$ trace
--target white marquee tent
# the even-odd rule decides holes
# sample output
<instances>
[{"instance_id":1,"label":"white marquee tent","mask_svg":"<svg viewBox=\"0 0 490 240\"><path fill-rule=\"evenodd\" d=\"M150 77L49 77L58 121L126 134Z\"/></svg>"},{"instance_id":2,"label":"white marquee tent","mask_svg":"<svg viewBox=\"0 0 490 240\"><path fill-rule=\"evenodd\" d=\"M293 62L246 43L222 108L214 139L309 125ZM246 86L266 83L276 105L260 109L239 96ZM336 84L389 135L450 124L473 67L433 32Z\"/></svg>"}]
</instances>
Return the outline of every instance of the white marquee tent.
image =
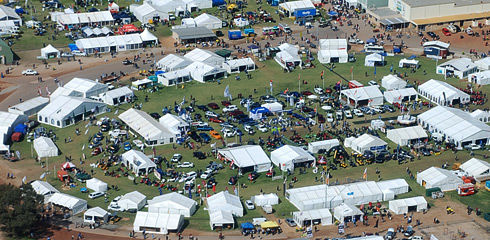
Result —
<instances>
[{"instance_id":1,"label":"white marquee tent","mask_svg":"<svg viewBox=\"0 0 490 240\"><path fill-rule=\"evenodd\" d=\"M411 145L416 143L420 141L424 141L428 136L424 129L420 126L411 126L413 127L409 127L393 129L387 130L387 138L389 139L398 145L402 146Z\"/></svg>"},{"instance_id":2,"label":"white marquee tent","mask_svg":"<svg viewBox=\"0 0 490 240\"><path fill-rule=\"evenodd\" d=\"M245 71L254 71L255 69L255 65L254 61L250 58L238 58L240 59L236 59L225 61L222 66L229 74L233 73L237 73Z\"/></svg>"},{"instance_id":3,"label":"white marquee tent","mask_svg":"<svg viewBox=\"0 0 490 240\"><path fill-rule=\"evenodd\" d=\"M243 146L221 149L217 150L220 157L225 159L235 165L243 171L252 170L258 172L264 172L269 170L271 166L271 161L267 155L259 145L243 145Z\"/></svg>"},{"instance_id":4,"label":"white marquee tent","mask_svg":"<svg viewBox=\"0 0 490 240\"><path fill-rule=\"evenodd\" d=\"M478 69L479 69L483 71L490 70L490 56L485 58L484 58L474 62L478 67Z\"/></svg>"},{"instance_id":5,"label":"white marquee tent","mask_svg":"<svg viewBox=\"0 0 490 240\"><path fill-rule=\"evenodd\" d=\"M480 121L485 123L490 122L490 111L486 111L479 109L474 110L476 111L471 112L470 116L471 115L474 118Z\"/></svg>"},{"instance_id":6,"label":"white marquee tent","mask_svg":"<svg viewBox=\"0 0 490 240\"><path fill-rule=\"evenodd\" d=\"M471 158L471 159L467 161L460 166L461 171L462 170L470 176L473 176L476 180L480 182L483 181L490 179L490 163L486 161L475 158Z\"/></svg>"},{"instance_id":7,"label":"white marquee tent","mask_svg":"<svg viewBox=\"0 0 490 240\"><path fill-rule=\"evenodd\" d=\"M308 226L312 226L313 224L311 223L315 223L317 222L321 225L323 226L328 225L332 225L333 223L332 215L329 210L328 208L323 208L319 209L305 211L301 211L293 212L293 218L297 225L301 227Z\"/></svg>"},{"instance_id":8,"label":"white marquee tent","mask_svg":"<svg viewBox=\"0 0 490 240\"><path fill-rule=\"evenodd\" d=\"M177 84L180 84L192 81L192 79L190 71L186 69L180 69L178 70L172 71L157 75L158 81L161 84L165 86L173 86Z\"/></svg>"},{"instance_id":9,"label":"white marquee tent","mask_svg":"<svg viewBox=\"0 0 490 240\"><path fill-rule=\"evenodd\" d=\"M381 55L377 53L373 53L371 54L366 56L365 59L365 66L371 67L384 65L384 56Z\"/></svg>"},{"instance_id":10,"label":"white marquee tent","mask_svg":"<svg viewBox=\"0 0 490 240\"><path fill-rule=\"evenodd\" d=\"M195 49L185 54L184 57L191 60L191 61L198 62L202 62L215 67L221 67L225 61L225 58L222 57L211 51L198 48L195 48Z\"/></svg>"},{"instance_id":11,"label":"white marquee tent","mask_svg":"<svg viewBox=\"0 0 490 240\"><path fill-rule=\"evenodd\" d=\"M348 56L347 52L348 48L346 39L320 39L319 44L318 60L322 63L328 63L332 62L345 63L348 61Z\"/></svg>"},{"instance_id":12,"label":"white marquee tent","mask_svg":"<svg viewBox=\"0 0 490 240\"><path fill-rule=\"evenodd\" d=\"M224 210L210 210L209 213L210 222L211 230L213 230L218 227L231 226L234 228L234 220L233 215L231 212Z\"/></svg>"},{"instance_id":13,"label":"white marquee tent","mask_svg":"<svg viewBox=\"0 0 490 240\"><path fill-rule=\"evenodd\" d=\"M383 104L383 95L380 90L378 86L367 86L363 87L342 90L339 98L344 101L351 105L356 107L359 106L378 106Z\"/></svg>"},{"instance_id":14,"label":"white marquee tent","mask_svg":"<svg viewBox=\"0 0 490 240\"><path fill-rule=\"evenodd\" d=\"M222 21L218 18L212 15L205 13L204 13L193 19L197 27L205 27L212 30L222 28Z\"/></svg>"},{"instance_id":15,"label":"white marquee tent","mask_svg":"<svg viewBox=\"0 0 490 240\"><path fill-rule=\"evenodd\" d=\"M365 181L349 184L334 186L339 194L343 200L343 203L355 205L365 204L371 202L381 201L383 198L383 193L374 181Z\"/></svg>"},{"instance_id":16,"label":"white marquee tent","mask_svg":"<svg viewBox=\"0 0 490 240\"><path fill-rule=\"evenodd\" d=\"M363 221L363 212L355 206L350 204L342 204L334 208L334 217L340 222L351 222L355 220L356 222Z\"/></svg>"},{"instance_id":17,"label":"white marquee tent","mask_svg":"<svg viewBox=\"0 0 490 240\"><path fill-rule=\"evenodd\" d=\"M99 97L102 98L102 101L107 104L112 106L121 104L126 103L135 96L133 92L129 87L125 86L122 87L118 88L108 91L105 93L100 94Z\"/></svg>"},{"instance_id":18,"label":"white marquee tent","mask_svg":"<svg viewBox=\"0 0 490 240\"><path fill-rule=\"evenodd\" d=\"M41 158L54 157L59 155L59 152L57 147L54 143L50 138L41 136L33 140L34 151L35 150L38 157Z\"/></svg>"},{"instance_id":19,"label":"white marquee tent","mask_svg":"<svg viewBox=\"0 0 490 240\"><path fill-rule=\"evenodd\" d=\"M487 71L483 71L471 74L468 76L468 80L469 82L481 85L486 85L490 84L490 70L485 70Z\"/></svg>"},{"instance_id":20,"label":"white marquee tent","mask_svg":"<svg viewBox=\"0 0 490 240\"><path fill-rule=\"evenodd\" d=\"M148 23L154 19L156 17L161 19L159 20L168 20L169 18L169 14L158 10L153 6L149 4L145 2L141 5L134 4L130 5L130 12L132 12L135 17L143 24Z\"/></svg>"},{"instance_id":21,"label":"white marquee tent","mask_svg":"<svg viewBox=\"0 0 490 240\"><path fill-rule=\"evenodd\" d=\"M448 105L455 105L460 103L464 104L470 102L470 97L468 94L445 82L432 79L418 86L418 91L420 95L437 104L445 106Z\"/></svg>"},{"instance_id":22,"label":"white marquee tent","mask_svg":"<svg viewBox=\"0 0 490 240\"><path fill-rule=\"evenodd\" d=\"M141 193L137 191L133 191L126 194L121 197L117 202L118 206L120 206L123 211L130 210L139 210L145 206L147 201L146 196Z\"/></svg>"},{"instance_id":23,"label":"white marquee tent","mask_svg":"<svg viewBox=\"0 0 490 240\"><path fill-rule=\"evenodd\" d=\"M336 146L339 146L340 144L338 139L330 139L328 140L327 140L311 142L308 145L308 151L311 153L318 153L318 151L322 149L326 151L327 151Z\"/></svg>"},{"instance_id":24,"label":"white marquee tent","mask_svg":"<svg viewBox=\"0 0 490 240\"><path fill-rule=\"evenodd\" d=\"M408 101L418 100L418 95L417 91L413 88L401 88L403 89L385 91L383 94L384 94L384 96L385 100L391 104L395 103L400 103Z\"/></svg>"},{"instance_id":25,"label":"white marquee tent","mask_svg":"<svg viewBox=\"0 0 490 240\"><path fill-rule=\"evenodd\" d=\"M404 58L399 61L399 67L402 68L418 68L419 66L419 61L414 59L408 59Z\"/></svg>"},{"instance_id":26,"label":"white marquee tent","mask_svg":"<svg viewBox=\"0 0 490 240\"><path fill-rule=\"evenodd\" d=\"M180 137L182 132L185 132L184 133L189 129L190 125L187 121L180 117L172 114L170 112L159 118L159 123L162 125L176 136Z\"/></svg>"},{"instance_id":27,"label":"white marquee tent","mask_svg":"<svg viewBox=\"0 0 490 240\"><path fill-rule=\"evenodd\" d=\"M409 198L408 198L389 201L389 209L396 214L405 214L409 212L420 212L426 210L428 206L427 202L424 197L420 196Z\"/></svg>"},{"instance_id":28,"label":"white marquee tent","mask_svg":"<svg viewBox=\"0 0 490 240\"><path fill-rule=\"evenodd\" d=\"M448 170L435 167L431 167L417 174L416 179L417 179L417 183L426 188L426 189L438 187L443 191L449 191L456 190L459 185L463 184L463 180L459 178L456 174Z\"/></svg>"},{"instance_id":29,"label":"white marquee tent","mask_svg":"<svg viewBox=\"0 0 490 240\"><path fill-rule=\"evenodd\" d=\"M265 103L260 106L263 107L267 109L272 113L281 112L283 109L283 105L281 103L277 102L274 102L270 103Z\"/></svg>"},{"instance_id":30,"label":"white marquee tent","mask_svg":"<svg viewBox=\"0 0 490 240\"><path fill-rule=\"evenodd\" d=\"M86 186L87 188L92 190L96 192L106 192L108 188L108 184L96 178L91 178L93 179L86 180Z\"/></svg>"},{"instance_id":31,"label":"white marquee tent","mask_svg":"<svg viewBox=\"0 0 490 240\"><path fill-rule=\"evenodd\" d=\"M341 204L343 200L340 195L336 188L332 187L328 187L327 198L325 196L327 185L314 185L310 186L298 188L294 188L286 190L286 198L297 208L301 211L313 210L323 208L332 208Z\"/></svg>"},{"instance_id":32,"label":"white marquee tent","mask_svg":"<svg viewBox=\"0 0 490 240\"><path fill-rule=\"evenodd\" d=\"M124 165L138 175L146 175L150 173L156 168L156 164L148 157L143 153L143 152L132 149L121 155L122 161Z\"/></svg>"},{"instance_id":33,"label":"white marquee tent","mask_svg":"<svg viewBox=\"0 0 490 240\"><path fill-rule=\"evenodd\" d=\"M271 159L274 164L279 167L283 171L294 171L294 168L300 165L310 163L315 161L315 157L303 149L304 148L289 145L285 145L271 152Z\"/></svg>"},{"instance_id":34,"label":"white marquee tent","mask_svg":"<svg viewBox=\"0 0 490 240\"><path fill-rule=\"evenodd\" d=\"M8 112L18 114L30 116L37 114L39 111L49 103L49 98L40 96L39 96L28 100L26 100L21 103L12 106L8 108Z\"/></svg>"},{"instance_id":35,"label":"white marquee tent","mask_svg":"<svg viewBox=\"0 0 490 240\"><path fill-rule=\"evenodd\" d=\"M135 50L139 49L143 47L143 41L139 33L132 33L134 34L117 35L111 36L107 36L91 38L85 38L76 40L75 43L79 50L87 54L100 53L107 53L112 51L119 52L131 50Z\"/></svg>"},{"instance_id":36,"label":"white marquee tent","mask_svg":"<svg viewBox=\"0 0 490 240\"><path fill-rule=\"evenodd\" d=\"M51 195L52 195L55 193L59 193L59 190L58 190L52 186L52 185L45 181L36 180L32 182L31 185L33 189L38 195L42 195L44 197L44 201L47 202L47 201Z\"/></svg>"},{"instance_id":37,"label":"white marquee tent","mask_svg":"<svg viewBox=\"0 0 490 240\"><path fill-rule=\"evenodd\" d=\"M274 58L276 62L284 68L287 68L288 64L292 64L295 66L301 65L302 61L301 58L298 53L299 49L297 46L288 43L284 43L279 46L280 52L278 52Z\"/></svg>"},{"instance_id":38,"label":"white marquee tent","mask_svg":"<svg viewBox=\"0 0 490 240\"><path fill-rule=\"evenodd\" d=\"M157 44L158 42L158 38L154 35L153 35L146 27L143 32L140 33L141 40L146 44Z\"/></svg>"},{"instance_id":39,"label":"white marquee tent","mask_svg":"<svg viewBox=\"0 0 490 240\"><path fill-rule=\"evenodd\" d=\"M274 193L270 193L268 194L261 194L253 196L252 197L251 199L254 204L258 206L273 205L275 205L279 203L279 199L277 195Z\"/></svg>"},{"instance_id":40,"label":"white marquee tent","mask_svg":"<svg viewBox=\"0 0 490 240\"><path fill-rule=\"evenodd\" d=\"M28 118L26 115L21 115L19 114L2 111L0 111L0 152L5 153L9 151L9 147L7 144L14 129L18 124L27 122Z\"/></svg>"},{"instance_id":41,"label":"white marquee tent","mask_svg":"<svg viewBox=\"0 0 490 240\"><path fill-rule=\"evenodd\" d=\"M73 215L75 215L84 211L87 209L87 201L67 194L57 192L52 195L49 198L47 202L52 204L66 208L72 211Z\"/></svg>"},{"instance_id":42,"label":"white marquee tent","mask_svg":"<svg viewBox=\"0 0 490 240\"><path fill-rule=\"evenodd\" d=\"M154 197L152 200L148 200L148 211L151 212L161 213L176 214L180 214L185 217L189 217L195 213L197 206L197 202L181 194L174 192L170 193Z\"/></svg>"},{"instance_id":43,"label":"white marquee tent","mask_svg":"<svg viewBox=\"0 0 490 240\"><path fill-rule=\"evenodd\" d=\"M97 222L101 222L104 223L108 222L109 216L109 212L99 207L95 207L87 210L84 214L84 222L88 223L93 224Z\"/></svg>"},{"instance_id":44,"label":"white marquee tent","mask_svg":"<svg viewBox=\"0 0 490 240\"><path fill-rule=\"evenodd\" d=\"M41 57L43 57L45 59L55 58L59 58L60 56L60 51L52 46L50 43L49 45L43 48L41 48Z\"/></svg>"},{"instance_id":45,"label":"white marquee tent","mask_svg":"<svg viewBox=\"0 0 490 240\"><path fill-rule=\"evenodd\" d=\"M402 79L397 76L390 74L385 76L384 76L381 81L381 86L387 90L392 90L401 89L405 88L407 84L405 80Z\"/></svg>"},{"instance_id":46,"label":"white marquee tent","mask_svg":"<svg viewBox=\"0 0 490 240\"><path fill-rule=\"evenodd\" d=\"M184 217L179 214L169 214L159 213L145 212L137 211L133 226L133 230L136 232L141 232L145 231L147 233L167 234L170 232L178 232L182 228L184 221Z\"/></svg>"},{"instance_id":47,"label":"white marquee tent","mask_svg":"<svg viewBox=\"0 0 490 240\"><path fill-rule=\"evenodd\" d=\"M222 78L226 76L226 70L220 67L217 67L204 62L196 61L191 64L184 69L190 72L191 77L196 81L203 83L210 81L216 80Z\"/></svg>"},{"instance_id":48,"label":"white marquee tent","mask_svg":"<svg viewBox=\"0 0 490 240\"><path fill-rule=\"evenodd\" d=\"M106 111L106 105L100 102L80 97L58 96L47 105L43 109L39 111L37 117L39 122L56 127L61 128L71 125L84 119L90 115L95 115L103 113Z\"/></svg>"},{"instance_id":49,"label":"white marquee tent","mask_svg":"<svg viewBox=\"0 0 490 240\"><path fill-rule=\"evenodd\" d=\"M50 95L52 100L60 95L78 97L88 98L93 97L98 97L99 95L108 91L108 85L100 83L90 79L82 78L75 77L67 83L61 87L59 87ZM60 89L60 91L57 90Z\"/></svg>"},{"instance_id":50,"label":"white marquee tent","mask_svg":"<svg viewBox=\"0 0 490 240\"><path fill-rule=\"evenodd\" d=\"M350 142L346 139L344 145L347 147L349 147L358 153L362 154L367 150L374 152L380 151L386 149L387 143L383 140L378 137L371 135L366 133L354 139Z\"/></svg>"},{"instance_id":51,"label":"white marquee tent","mask_svg":"<svg viewBox=\"0 0 490 240\"><path fill-rule=\"evenodd\" d=\"M392 179L390 180L386 180L377 182L377 184L380 189L383 193L383 201L386 201L394 199L395 195L406 193L409 191L409 186L405 179Z\"/></svg>"},{"instance_id":52,"label":"white marquee tent","mask_svg":"<svg viewBox=\"0 0 490 240\"><path fill-rule=\"evenodd\" d=\"M448 76L453 75L461 79L467 78L469 74L473 73L478 71L478 68L476 64L474 64L470 58L457 58L448 61L441 64L436 67L436 72L437 74L450 75Z\"/></svg>"},{"instance_id":53,"label":"white marquee tent","mask_svg":"<svg viewBox=\"0 0 490 240\"><path fill-rule=\"evenodd\" d=\"M193 63L193 60L191 60L182 56L177 55L173 54L168 54L157 62L157 67L162 70L168 72L174 71L178 70L183 69Z\"/></svg>"},{"instance_id":54,"label":"white marquee tent","mask_svg":"<svg viewBox=\"0 0 490 240\"><path fill-rule=\"evenodd\" d=\"M150 146L168 144L172 143L176 141L175 136L167 129L145 112L132 108L122 113L118 116L123 122L145 139L145 145Z\"/></svg>"},{"instance_id":55,"label":"white marquee tent","mask_svg":"<svg viewBox=\"0 0 490 240\"><path fill-rule=\"evenodd\" d=\"M212 212L215 211L222 211L231 212L234 216L241 217L243 216L243 207L242 205L239 197L231 194L226 191L222 191L218 193L211 196L207 198L207 205L208 211Z\"/></svg>"}]
</instances>

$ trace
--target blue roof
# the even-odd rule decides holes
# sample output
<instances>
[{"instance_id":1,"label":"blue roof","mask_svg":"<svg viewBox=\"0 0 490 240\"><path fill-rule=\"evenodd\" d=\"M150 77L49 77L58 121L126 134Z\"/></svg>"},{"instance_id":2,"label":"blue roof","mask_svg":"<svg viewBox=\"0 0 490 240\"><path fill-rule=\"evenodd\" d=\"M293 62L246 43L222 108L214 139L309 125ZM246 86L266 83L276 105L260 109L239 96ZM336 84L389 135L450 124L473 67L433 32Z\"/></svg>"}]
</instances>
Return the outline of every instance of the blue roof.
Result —
<instances>
[{"instance_id":1,"label":"blue roof","mask_svg":"<svg viewBox=\"0 0 490 240\"><path fill-rule=\"evenodd\" d=\"M241 226L242 229L254 229L254 225L253 224L249 222L244 222L246 223L242 223Z\"/></svg>"},{"instance_id":2,"label":"blue roof","mask_svg":"<svg viewBox=\"0 0 490 240\"><path fill-rule=\"evenodd\" d=\"M252 108L251 113L253 114L262 113L266 113L270 111L266 108L262 107L258 107L253 109Z\"/></svg>"}]
</instances>

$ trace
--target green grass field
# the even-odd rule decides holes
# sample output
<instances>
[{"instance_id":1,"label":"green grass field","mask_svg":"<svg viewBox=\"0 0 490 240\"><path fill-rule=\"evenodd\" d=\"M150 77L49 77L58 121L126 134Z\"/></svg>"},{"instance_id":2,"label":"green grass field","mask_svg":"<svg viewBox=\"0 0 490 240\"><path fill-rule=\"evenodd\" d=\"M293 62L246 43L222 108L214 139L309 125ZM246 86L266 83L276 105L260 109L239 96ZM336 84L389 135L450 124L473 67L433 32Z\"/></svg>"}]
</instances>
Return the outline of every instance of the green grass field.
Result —
<instances>
[{"instance_id":1,"label":"green grass field","mask_svg":"<svg viewBox=\"0 0 490 240\"><path fill-rule=\"evenodd\" d=\"M196 104L206 104L210 102L219 102L225 99L223 95L224 88L229 84L232 95L237 96L240 92L244 97L252 94L255 99L269 91L269 80L274 80L274 93L278 93L288 88L292 91L298 91L298 74L301 80L307 80L308 84L301 84L301 91L308 90L312 91L315 85L321 85L320 72L325 69L325 87L332 86L341 79L316 62L316 68L295 71L291 73L284 73L278 64L271 59L264 62L257 62L259 68L252 73L252 79L247 79L244 74L240 74L241 80L237 80L232 76L222 80L220 84L213 82L203 84L195 82L189 83L182 87L166 87L155 93L149 93L142 91L136 93L141 102L147 95L150 101L142 103L144 112L160 112L164 106L173 106L174 102L180 103L184 95L188 100L191 96L196 98ZM455 153L447 151L437 156L423 157L419 160L400 165L393 161L365 166L341 168L330 173L333 175L332 182L338 181L342 183L354 179L360 179L367 166L369 180L377 180L375 173L376 168L380 169L382 179L405 178L410 184L412 191L399 197L424 195L425 190L408 177L405 171L406 166L410 168L414 173L432 166L440 166L446 162L452 165L455 161L455 155L462 161L469 159L469 151L460 151ZM86 126L88 122L81 122L75 125L62 129L44 126L54 130L58 138L56 142L62 153L59 157L48 159L49 171L57 170L67 155L71 156L78 167L90 172L89 164L101 159L102 155L91 157L87 139L98 131L98 127L92 126ZM369 81L374 79L380 82L381 77L389 73L391 63L397 68L398 62L403 56L387 57L388 64L384 67L378 67L376 78L373 73L373 68L364 67L363 54L358 54L356 63L338 64L334 70L346 78L350 79L350 70L353 66L353 78L365 84ZM121 189L117 192L109 190L109 201L116 196L135 190L139 191L144 194L150 199L159 194L158 188L141 184L134 185L128 178L116 178L105 176L101 169L94 169L95 173L94 177L101 179L110 185L115 184ZM246 183L248 187L240 190L240 196L243 201L258 193L262 190L266 193L275 192L278 186L282 189L282 180L273 181L262 174L255 183L247 182L246 175L239 178L239 183ZM177 144L175 151L170 145L156 147L156 153L169 159L175 153L182 153L184 161L192 161L195 165L195 169L186 169L185 171L203 169L213 159L199 160L192 157L192 151ZM432 78L441 80L441 76L434 73L436 61L420 58L421 68L415 73L409 73L407 78L411 84L415 80L423 82ZM488 201L489 193L483 190L476 195L462 198L451 193L449 198L480 208L484 212L490 212ZM18 164L28 168L36 167L37 163L31 158L32 147L30 143L25 141L18 143L14 143L12 149L21 151L24 157ZM201 230L209 230L208 214L201 205L196 214L189 219L188 227ZM217 192L227 189L232 190L227 184L229 177L237 174L237 170L226 168L216 175L217 185ZM86 194L80 193L80 186L86 186L77 182L78 187L62 191L88 200L89 207L98 206L106 208L108 204L101 198L93 200L88 198ZM281 190L277 193L281 198L281 203L274 207L276 217L289 216L291 212L297 210L283 196ZM293 187L298 187L318 184L315 180L315 176L320 176L311 173L312 169L308 169L308 174L300 174L297 170L295 174L299 181ZM238 223L249 221L253 218L266 215L260 210L247 211L243 218L237 219ZM123 105L102 116L115 117L115 110L119 113L131 107L130 105ZM56 178L54 174L50 174L47 180L58 188L62 185ZM244 143L251 139L256 139L260 136L267 138L266 134L258 133L254 136L246 135L242 138ZM131 224L135 214L122 213L122 217L128 217L130 221L124 221L120 224ZM454 79L446 80L456 86L462 87L467 83ZM199 151L207 152L211 150L209 145L197 146ZM85 165L79 166L78 162L84 153L87 157ZM361 124L355 126L367 125L371 119L375 119L379 116L367 116L367 123ZM74 142L64 144L64 139L70 136ZM395 117L398 113L387 113L382 117ZM81 129L82 135L76 137L75 128ZM308 130L297 128L298 132L305 135ZM388 141L391 149L397 148L394 143ZM171 183L181 189L183 184ZM227 139L228 143L235 142L235 138ZM151 149L145 149L145 154L151 154ZM476 151L477 157L482 155L482 151ZM28 176L31 181L39 176ZM233 104L239 105L238 100L234 99ZM313 133L317 132L319 128L313 127ZM218 125L213 123L214 129L219 129ZM364 120L355 118L350 121L360 121ZM387 140L384 134L380 133L381 137ZM257 89L257 94L253 94L253 89ZM318 108L319 113L324 113L322 109ZM291 132L284 134L289 138ZM482 91L488 91L487 85ZM89 132L84 136L85 129ZM422 70L426 70L426 76ZM418 110L414 114L422 112ZM82 145L86 145L83 151Z\"/></svg>"}]
</instances>

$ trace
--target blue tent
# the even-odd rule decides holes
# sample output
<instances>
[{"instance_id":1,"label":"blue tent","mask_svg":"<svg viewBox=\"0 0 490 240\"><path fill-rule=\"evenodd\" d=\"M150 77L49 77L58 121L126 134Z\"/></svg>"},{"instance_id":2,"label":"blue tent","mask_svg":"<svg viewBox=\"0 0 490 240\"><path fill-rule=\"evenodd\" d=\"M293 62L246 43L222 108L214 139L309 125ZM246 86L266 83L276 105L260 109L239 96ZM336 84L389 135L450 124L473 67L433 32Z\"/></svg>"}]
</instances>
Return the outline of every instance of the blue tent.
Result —
<instances>
[{"instance_id":1,"label":"blue tent","mask_svg":"<svg viewBox=\"0 0 490 240\"><path fill-rule=\"evenodd\" d=\"M225 0L212 0L212 6L218 6L226 4Z\"/></svg>"},{"instance_id":2,"label":"blue tent","mask_svg":"<svg viewBox=\"0 0 490 240\"><path fill-rule=\"evenodd\" d=\"M264 113L270 112L269 111L267 108L263 107L258 107L251 110L252 115L253 114Z\"/></svg>"},{"instance_id":3,"label":"blue tent","mask_svg":"<svg viewBox=\"0 0 490 240\"><path fill-rule=\"evenodd\" d=\"M366 40L366 43L376 43L376 39L372 38L370 38Z\"/></svg>"},{"instance_id":4,"label":"blue tent","mask_svg":"<svg viewBox=\"0 0 490 240\"><path fill-rule=\"evenodd\" d=\"M24 124L19 124L15 126L14 131L15 132L19 132L23 134L26 134L27 130L27 126Z\"/></svg>"},{"instance_id":5,"label":"blue tent","mask_svg":"<svg viewBox=\"0 0 490 240\"><path fill-rule=\"evenodd\" d=\"M23 8L19 7L20 8L16 8L15 11L17 14L24 14L25 12Z\"/></svg>"},{"instance_id":6,"label":"blue tent","mask_svg":"<svg viewBox=\"0 0 490 240\"><path fill-rule=\"evenodd\" d=\"M155 76L157 76L161 74L164 74L166 72L164 71L160 71L162 70L158 71L155 71Z\"/></svg>"},{"instance_id":7,"label":"blue tent","mask_svg":"<svg viewBox=\"0 0 490 240\"><path fill-rule=\"evenodd\" d=\"M332 16L338 16L338 13L335 11L331 11L327 13L329 14L327 15Z\"/></svg>"},{"instance_id":8,"label":"blue tent","mask_svg":"<svg viewBox=\"0 0 490 240\"><path fill-rule=\"evenodd\" d=\"M67 47L69 47L71 51L79 50L76 44L72 43L67 45L69 46Z\"/></svg>"},{"instance_id":9,"label":"blue tent","mask_svg":"<svg viewBox=\"0 0 490 240\"><path fill-rule=\"evenodd\" d=\"M254 229L254 225L253 224L249 222L246 222L241 224L241 228L245 230Z\"/></svg>"},{"instance_id":10,"label":"blue tent","mask_svg":"<svg viewBox=\"0 0 490 240\"><path fill-rule=\"evenodd\" d=\"M407 59L411 60L416 58L416 55L412 55Z\"/></svg>"}]
</instances>

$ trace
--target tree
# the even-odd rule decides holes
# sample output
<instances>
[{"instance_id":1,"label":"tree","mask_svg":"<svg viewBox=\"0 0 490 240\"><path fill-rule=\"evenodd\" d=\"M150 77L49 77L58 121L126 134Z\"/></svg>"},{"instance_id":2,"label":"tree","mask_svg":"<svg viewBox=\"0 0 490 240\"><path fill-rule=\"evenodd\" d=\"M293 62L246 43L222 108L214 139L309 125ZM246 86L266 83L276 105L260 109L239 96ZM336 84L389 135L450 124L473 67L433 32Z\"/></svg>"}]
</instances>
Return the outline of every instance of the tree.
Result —
<instances>
[{"instance_id":1,"label":"tree","mask_svg":"<svg viewBox=\"0 0 490 240\"><path fill-rule=\"evenodd\" d=\"M20 188L12 185L2 185L0 187L0 222L2 230L10 235L20 237L27 236L37 227L39 227L43 198L35 192L30 184L21 186Z\"/></svg>"}]
</instances>

